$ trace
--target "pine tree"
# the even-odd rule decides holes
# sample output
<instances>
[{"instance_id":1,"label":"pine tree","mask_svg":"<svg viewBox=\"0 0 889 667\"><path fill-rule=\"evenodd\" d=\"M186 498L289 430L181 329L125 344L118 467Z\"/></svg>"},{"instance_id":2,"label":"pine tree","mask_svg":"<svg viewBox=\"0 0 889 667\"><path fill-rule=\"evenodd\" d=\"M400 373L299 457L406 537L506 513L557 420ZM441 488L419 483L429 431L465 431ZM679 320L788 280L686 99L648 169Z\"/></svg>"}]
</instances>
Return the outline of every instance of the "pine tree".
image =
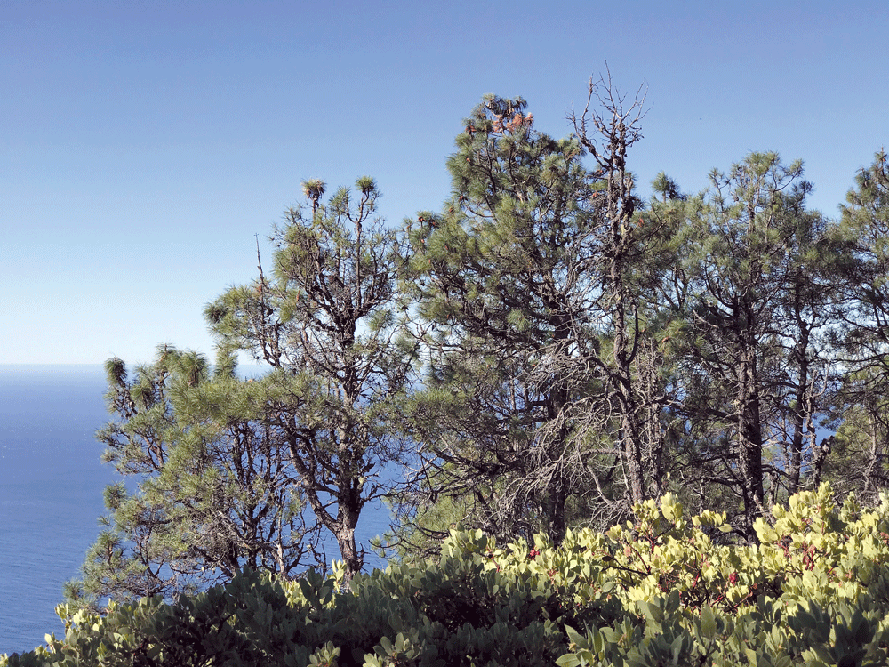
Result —
<instances>
[{"instance_id":1,"label":"pine tree","mask_svg":"<svg viewBox=\"0 0 889 667\"><path fill-rule=\"evenodd\" d=\"M646 263L650 234L633 214L640 208L625 161L627 148L639 137L640 101L624 112L608 107L616 119L595 130L603 133L605 147L598 150L578 118L579 135L558 141L536 130L524 100L487 96L465 122L465 130L456 138L457 152L448 160L455 195L441 214L421 213L407 228L411 251L405 286L417 306L416 330L428 353L427 389L417 397L414 412L415 437L422 441L428 468L422 472L428 499L448 495L452 508L466 513L462 518L497 534L526 535L542 530L558 542L573 518L588 519L591 511L611 519L628 514L632 502L649 497L659 454L646 445L662 443L660 427L652 441L642 442L653 430L642 428L644 410L660 411L660 386L646 400L640 399L640 352L647 313L637 291L652 265ZM582 164L588 146L598 163L592 172Z\"/></svg>"},{"instance_id":2,"label":"pine tree","mask_svg":"<svg viewBox=\"0 0 889 667\"><path fill-rule=\"evenodd\" d=\"M558 538L565 530L569 487L578 486L570 477L583 474L583 465L568 465L567 424L542 440L540 426L561 420L571 389L563 372L550 367L572 352L587 355L586 347L597 344L585 330L589 301L597 297L596 286L572 274L593 239L592 184L580 161L582 150L574 140L557 141L535 131L524 101L487 96L465 123L466 130L457 137L457 153L448 160L456 195L441 214L421 213L408 229L411 252L407 287L418 304L419 328L429 354L427 385L414 410L414 423L435 471L430 477L432 492L469 498L472 521L495 533L506 531L528 534L543 529Z\"/></svg>"},{"instance_id":3,"label":"pine tree","mask_svg":"<svg viewBox=\"0 0 889 667\"><path fill-rule=\"evenodd\" d=\"M812 186L802 179L802 163L783 165L777 153L752 153L727 174L713 170L710 191L684 203L688 222L685 229L684 269L689 277L686 316L681 344L684 360L683 409L691 427L687 483L723 487L742 504L741 531L748 540L755 541L754 520L767 512L766 492L770 490L773 500L782 489L798 489L806 442L811 456L819 445L815 441L818 413L823 413L824 403L816 401L828 364L824 335L832 296L822 283L824 220L805 209L805 198Z\"/></svg>"},{"instance_id":4,"label":"pine tree","mask_svg":"<svg viewBox=\"0 0 889 667\"><path fill-rule=\"evenodd\" d=\"M80 604L97 605L104 597L122 601L158 594L168 598L232 578L239 568L247 566L292 576L310 565L324 565L318 558L319 528L305 521L302 493L284 447L268 418L267 403L280 399L280 390L271 381L247 382L233 377L231 359L222 358L214 374L201 354L183 353L167 345L159 347L157 361L129 373L120 358L108 361L108 406L116 418L97 434L106 449L102 458L127 480L107 487L105 528L86 556L82 580L68 585L66 595Z\"/></svg>"},{"instance_id":5,"label":"pine tree","mask_svg":"<svg viewBox=\"0 0 889 667\"><path fill-rule=\"evenodd\" d=\"M886 398L889 393L889 244L889 167L886 151L877 152L872 163L856 175L855 186L847 194L847 204L841 207L840 242L844 251L835 255L844 296L848 308L839 331L838 340L846 373L834 409L838 429L834 443L835 452L827 472L840 488L857 491L868 501L875 500L879 492L889 488L889 426L886 416L889 405Z\"/></svg>"},{"instance_id":6,"label":"pine tree","mask_svg":"<svg viewBox=\"0 0 889 667\"><path fill-rule=\"evenodd\" d=\"M273 424L284 440L300 489L317 522L334 535L349 578L363 567L364 551L356 546L355 529L364 504L391 490L379 479L385 464L400 460L406 449L399 435L396 406L408 386L412 351L397 338L394 323L395 280L399 262L397 233L385 229L376 214L377 185L366 176L356 182L357 194L342 187L324 204L324 184L318 180L303 183L308 205L288 210L286 226L276 231L275 281L268 281L262 273L253 285L229 290L206 310L208 319L224 350L245 350L292 380L290 400L274 407Z\"/></svg>"},{"instance_id":7,"label":"pine tree","mask_svg":"<svg viewBox=\"0 0 889 667\"><path fill-rule=\"evenodd\" d=\"M98 436L108 447L104 458L137 486L118 484L107 490L108 527L87 555L83 580L69 586L68 595L88 605L105 596L120 599L159 594L170 597L230 578L241 567L261 568L291 578L309 566L329 566L321 541L326 531L336 539L348 580L363 567L365 551L356 544L355 529L364 505L392 490L380 477L387 464L400 459L405 449L398 434L396 405L407 387L411 352L396 340L392 311L398 258L396 233L384 230L376 214L377 187L370 178L357 181L358 195L342 188L325 204L323 182L311 181L304 184L308 204L287 211L286 224L275 232L275 280L266 279L260 262L258 278L250 285L230 288L206 308L206 317L218 341L219 358L214 372L202 356L162 346L155 364L138 368L131 378L121 360L109 361L109 407L116 418ZM267 372L256 378L237 379L234 355L244 350L267 365Z\"/></svg>"}]
</instances>

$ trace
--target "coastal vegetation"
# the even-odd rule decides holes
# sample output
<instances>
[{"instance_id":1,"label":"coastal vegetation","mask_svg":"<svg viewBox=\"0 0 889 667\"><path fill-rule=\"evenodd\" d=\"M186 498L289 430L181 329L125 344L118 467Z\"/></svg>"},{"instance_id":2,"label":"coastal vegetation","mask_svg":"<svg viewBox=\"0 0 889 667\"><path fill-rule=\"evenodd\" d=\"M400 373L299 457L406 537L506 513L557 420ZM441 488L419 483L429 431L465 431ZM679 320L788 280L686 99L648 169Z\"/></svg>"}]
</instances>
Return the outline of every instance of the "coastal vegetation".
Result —
<instances>
[{"instance_id":1,"label":"coastal vegetation","mask_svg":"<svg viewBox=\"0 0 889 667\"><path fill-rule=\"evenodd\" d=\"M5 665L212 665L427 666L474 665L524 666L788 665L886 665L889 653L889 499L884 495L878 508L866 511L851 496L838 508L830 486L792 496L788 506L772 506L770 520L756 520L757 545L725 544L720 537L732 532L723 515L710 510L689 519L672 493L636 506L635 520L604 532L568 529L559 546L539 534L531 545L523 540L503 545L479 531L453 531L443 543L438 561L427 565L392 564L387 570L355 575L345 589L346 564L340 560L326 579L312 570L296 581L249 569L202 593L167 603L159 596L108 608L103 615L60 607L68 626L65 638L48 637L46 648L6 660Z\"/></svg>"},{"instance_id":2,"label":"coastal vegetation","mask_svg":"<svg viewBox=\"0 0 889 667\"><path fill-rule=\"evenodd\" d=\"M105 530L86 556L81 578L66 587L66 636L7 664L582 665L881 665L889 649L889 516L887 450L889 436L889 173L884 150L857 174L837 220L809 208L802 161L785 163L776 152L754 152L711 176L708 190L688 194L664 172L655 179L649 200L638 195L629 153L642 136L645 96L623 96L607 77L589 82L589 103L561 141L538 130L524 100L486 96L465 121L448 162L454 193L444 205L391 227L377 216L378 185L367 176L329 196L322 180L303 183L304 200L273 233L272 270L259 259L255 281L228 289L204 311L218 344L216 359L162 344L154 363L131 370L119 358L108 361L110 422L99 434L105 461L129 480L106 490ZM366 504L382 498L393 508L392 530L372 545L358 544L354 530ZM236 357L247 352L268 368L256 378L239 377ZM392 558L386 571L364 572L367 546ZM321 542L332 537L340 554L332 567Z\"/></svg>"}]
</instances>

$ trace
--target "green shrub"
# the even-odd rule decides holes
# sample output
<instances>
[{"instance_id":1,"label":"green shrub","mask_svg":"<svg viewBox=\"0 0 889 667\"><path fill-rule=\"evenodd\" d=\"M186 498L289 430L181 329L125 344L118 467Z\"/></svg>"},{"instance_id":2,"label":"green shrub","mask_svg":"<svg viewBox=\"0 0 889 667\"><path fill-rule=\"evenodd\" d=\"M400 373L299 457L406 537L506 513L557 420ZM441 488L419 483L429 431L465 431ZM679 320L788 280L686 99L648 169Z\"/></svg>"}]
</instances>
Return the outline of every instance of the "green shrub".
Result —
<instances>
[{"instance_id":1,"label":"green shrub","mask_svg":"<svg viewBox=\"0 0 889 667\"><path fill-rule=\"evenodd\" d=\"M760 545L731 545L712 538L727 530L722 516L706 512L688 521L672 496L636 507L635 520L601 533L574 531L556 548L537 536L533 546L520 542L500 547L479 531L454 532L443 544L440 563L426 567L398 565L353 578L348 591L340 591L341 572L325 577L313 571L298 581L281 581L253 571L240 572L231 582L169 605L158 599L144 599L133 605L112 606L104 616L58 609L67 624L65 639L48 638L47 647L0 660L1 665L326 665L409 666L606 665L834 665L863 667L889 664L889 503L865 512L850 499L837 508L827 487L792 497L788 507L773 507L771 520L757 522Z\"/></svg>"}]
</instances>

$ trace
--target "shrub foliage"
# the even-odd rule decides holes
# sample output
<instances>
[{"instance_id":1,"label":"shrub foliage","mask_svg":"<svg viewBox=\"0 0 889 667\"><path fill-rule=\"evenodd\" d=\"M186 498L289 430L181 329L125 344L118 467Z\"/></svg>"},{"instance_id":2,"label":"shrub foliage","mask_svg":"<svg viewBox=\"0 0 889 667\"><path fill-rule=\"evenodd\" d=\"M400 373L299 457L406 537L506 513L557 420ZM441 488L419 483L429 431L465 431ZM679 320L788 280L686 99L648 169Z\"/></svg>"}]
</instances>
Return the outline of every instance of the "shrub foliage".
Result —
<instances>
[{"instance_id":1,"label":"shrub foliage","mask_svg":"<svg viewBox=\"0 0 889 667\"><path fill-rule=\"evenodd\" d=\"M105 616L58 607L67 629L63 639L47 635L47 646L0 660L1 665L363 665L367 666L534 665L625 665L633 667L653 665L885 665L889 659L889 497L875 510L863 510L851 496L839 507L828 484L816 491L794 495L787 506L772 507L773 519L757 521L758 545L736 544L723 516L711 511L688 519L673 496L636 505L634 519L600 534L589 530L571 531L557 548L544 536L500 546L480 531L454 531L444 543L439 560L424 567L392 564L385 570L356 576L344 590L342 563L327 577L312 571L298 580L285 580L264 572L242 571L230 582L168 604L158 597L110 607Z\"/></svg>"}]
</instances>

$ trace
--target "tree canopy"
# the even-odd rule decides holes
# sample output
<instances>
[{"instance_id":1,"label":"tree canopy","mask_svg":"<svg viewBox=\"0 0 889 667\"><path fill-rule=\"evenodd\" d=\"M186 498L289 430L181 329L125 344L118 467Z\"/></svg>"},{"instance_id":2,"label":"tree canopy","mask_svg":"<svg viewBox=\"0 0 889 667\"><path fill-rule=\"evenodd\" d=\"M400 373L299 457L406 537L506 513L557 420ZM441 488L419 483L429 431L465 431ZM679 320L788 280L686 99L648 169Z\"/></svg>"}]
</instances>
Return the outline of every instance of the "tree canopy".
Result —
<instances>
[{"instance_id":1,"label":"tree canopy","mask_svg":"<svg viewBox=\"0 0 889 667\"><path fill-rule=\"evenodd\" d=\"M513 541L542 533L557 545L572 527L603 528L631 517L638 504L672 493L694 511L723 511L733 534L723 539L755 544L759 520L771 518L771 505L825 481L871 505L889 484L886 454L889 437L889 178L884 151L859 173L837 220L809 208L802 161L787 163L775 152L752 152L724 171L713 169L707 190L687 194L664 171L655 178L648 201L639 194L631 167L633 146L642 139L645 97L621 95L608 77L590 81L587 109L569 116L571 134L559 140L539 130L525 100L487 95L465 120L448 163L454 195L442 205L388 226L377 216L378 185L367 176L327 197L323 181L305 181L302 201L271 234L276 249L268 277L260 259L255 281L227 289L204 312L219 345L215 365L199 354L161 345L155 363L129 371L121 359L108 361L108 405L114 419L99 433L107 462L132 481L108 488L106 529L87 555L82 580L69 585L68 596L84 604L158 594L170 597L228 580L245 565L293 579L310 566L328 566L323 536L335 540L347 581L364 567L365 549L354 538L357 521L369 502L384 498L394 510L387 545L408 561L438 553L441 540L460 525ZM268 369L255 378L240 377L234 359L247 352Z\"/></svg>"}]
</instances>

